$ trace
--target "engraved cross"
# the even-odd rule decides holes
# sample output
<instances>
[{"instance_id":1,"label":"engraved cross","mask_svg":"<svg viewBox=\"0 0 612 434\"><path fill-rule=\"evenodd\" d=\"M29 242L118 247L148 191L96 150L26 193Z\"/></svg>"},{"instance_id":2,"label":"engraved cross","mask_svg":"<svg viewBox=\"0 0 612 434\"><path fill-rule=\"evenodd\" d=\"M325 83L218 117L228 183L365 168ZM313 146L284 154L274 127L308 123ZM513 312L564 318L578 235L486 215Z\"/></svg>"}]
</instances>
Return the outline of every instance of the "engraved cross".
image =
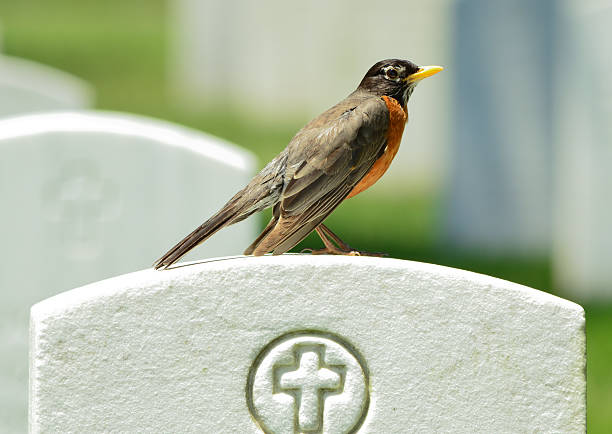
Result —
<instances>
[{"instance_id":1,"label":"engraved cross","mask_svg":"<svg viewBox=\"0 0 612 434\"><path fill-rule=\"evenodd\" d=\"M278 387L280 391L294 395L297 410L295 426L297 432L319 432L322 428L324 403L326 396L331 393L341 393L343 388L343 369L335 366L326 366L322 363L324 347L314 347L296 351L296 362L300 365L276 369L284 371L278 377Z\"/></svg>"},{"instance_id":2,"label":"engraved cross","mask_svg":"<svg viewBox=\"0 0 612 434\"><path fill-rule=\"evenodd\" d=\"M102 177L99 169L95 163L85 160L74 160L66 163L62 166L57 178L49 181L43 192L47 209L47 219L56 224L59 239L65 244L64 252L71 257L81 260L92 260L100 253L100 247L103 243L104 226L105 222L117 219L121 211L120 191L112 180Z\"/></svg>"}]
</instances>

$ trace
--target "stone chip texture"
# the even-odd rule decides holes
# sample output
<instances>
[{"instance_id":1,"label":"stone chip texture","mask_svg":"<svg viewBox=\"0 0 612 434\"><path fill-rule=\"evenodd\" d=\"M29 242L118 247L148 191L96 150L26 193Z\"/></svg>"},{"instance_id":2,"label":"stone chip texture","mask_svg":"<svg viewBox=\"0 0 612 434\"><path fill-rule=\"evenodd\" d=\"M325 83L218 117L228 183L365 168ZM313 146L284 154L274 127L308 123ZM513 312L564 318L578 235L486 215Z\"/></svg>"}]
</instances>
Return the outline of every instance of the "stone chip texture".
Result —
<instances>
[{"instance_id":1,"label":"stone chip texture","mask_svg":"<svg viewBox=\"0 0 612 434\"><path fill-rule=\"evenodd\" d=\"M258 354L269 342L289 331L316 330L342 336L358 350L369 367L371 403L360 433L437 432L585 432L585 350L584 311L580 306L548 294L495 278L446 267L394 259L293 255L274 257L241 257L212 260L162 271L143 270L68 291L38 303L31 309L30 396L30 432L223 432L254 433L261 432L250 412L245 398L248 372Z\"/></svg>"}]
</instances>

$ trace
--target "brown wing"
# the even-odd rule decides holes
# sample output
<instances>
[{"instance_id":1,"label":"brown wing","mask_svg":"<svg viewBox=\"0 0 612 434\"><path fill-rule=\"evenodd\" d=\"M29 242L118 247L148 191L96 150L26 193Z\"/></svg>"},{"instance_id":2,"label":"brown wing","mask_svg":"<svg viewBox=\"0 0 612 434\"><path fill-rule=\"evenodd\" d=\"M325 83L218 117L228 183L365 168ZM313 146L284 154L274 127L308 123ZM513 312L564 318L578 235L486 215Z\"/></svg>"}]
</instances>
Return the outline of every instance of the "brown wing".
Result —
<instances>
[{"instance_id":1,"label":"brown wing","mask_svg":"<svg viewBox=\"0 0 612 434\"><path fill-rule=\"evenodd\" d=\"M389 120L388 110L383 100L375 96L365 100L324 125L302 130L294 138L288 147L287 170L285 176L285 187L281 195L279 216L276 224L258 244L253 251L253 255L261 255L271 251L278 255L289 250L305 237L334 210L368 171L384 150Z\"/></svg>"}]
</instances>

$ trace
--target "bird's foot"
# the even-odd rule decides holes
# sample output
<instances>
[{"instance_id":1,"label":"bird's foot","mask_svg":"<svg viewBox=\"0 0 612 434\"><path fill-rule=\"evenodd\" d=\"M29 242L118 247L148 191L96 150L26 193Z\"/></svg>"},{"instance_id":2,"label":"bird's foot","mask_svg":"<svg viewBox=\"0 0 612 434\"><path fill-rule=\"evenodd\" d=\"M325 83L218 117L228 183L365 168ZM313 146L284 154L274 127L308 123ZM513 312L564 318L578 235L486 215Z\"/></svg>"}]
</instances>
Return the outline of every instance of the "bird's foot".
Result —
<instances>
[{"instance_id":1,"label":"bird's foot","mask_svg":"<svg viewBox=\"0 0 612 434\"><path fill-rule=\"evenodd\" d=\"M301 251L301 253L309 252L310 254L315 255L329 254L334 255L361 256L383 257L388 255L386 253L362 251L354 249L342 240L328 228L323 224L321 224L315 229L325 246L323 249L312 249L308 248Z\"/></svg>"},{"instance_id":2,"label":"bird's foot","mask_svg":"<svg viewBox=\"0 0 612 434\"><path fill-rule=\"evenodd\" d=\"M302 250L300 253L309 253L312 255L322 255L327 254L334 255L357 256L361 256L382 257L389 256L385 253L379 252L372 252L356 250L349 247L345 249L334 246L327 247L320 249L313 249L307 248Z\"/></svg>"}]
</instances>

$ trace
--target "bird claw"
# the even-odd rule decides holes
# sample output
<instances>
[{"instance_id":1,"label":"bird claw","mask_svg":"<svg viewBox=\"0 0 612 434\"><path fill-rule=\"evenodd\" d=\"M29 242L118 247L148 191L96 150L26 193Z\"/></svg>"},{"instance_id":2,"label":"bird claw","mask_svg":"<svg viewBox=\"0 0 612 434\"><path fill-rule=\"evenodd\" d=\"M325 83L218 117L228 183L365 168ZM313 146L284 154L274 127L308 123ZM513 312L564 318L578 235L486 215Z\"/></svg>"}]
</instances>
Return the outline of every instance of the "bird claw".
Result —
<instances>
[{"instance_id":1,"label":"bird claw","mask_svg":"<svg viewBox=\"0 0 612 434\"><path fill-rule=\"evenodd\" d=\"M348 255L355 256L360 256L379 257L387 257L389 253L379 252L358 251L351 251Z\"/></svg>"},{"instance_id":2,"label":"bird claw","mask_svg":"<svg viewBox=\"0 0 612 434\"><path fill-rule=\"evenodd\" d=\"M325 247L326 248L319 249L305 248L299 253L309 253L312 255L322 255L326 254L333 255L356 256L384 257L388 256L388 253L376 252L372 252L362 251L351 249L342 249L334 247L333 248Z\"/></svg>"}]
</instances>

